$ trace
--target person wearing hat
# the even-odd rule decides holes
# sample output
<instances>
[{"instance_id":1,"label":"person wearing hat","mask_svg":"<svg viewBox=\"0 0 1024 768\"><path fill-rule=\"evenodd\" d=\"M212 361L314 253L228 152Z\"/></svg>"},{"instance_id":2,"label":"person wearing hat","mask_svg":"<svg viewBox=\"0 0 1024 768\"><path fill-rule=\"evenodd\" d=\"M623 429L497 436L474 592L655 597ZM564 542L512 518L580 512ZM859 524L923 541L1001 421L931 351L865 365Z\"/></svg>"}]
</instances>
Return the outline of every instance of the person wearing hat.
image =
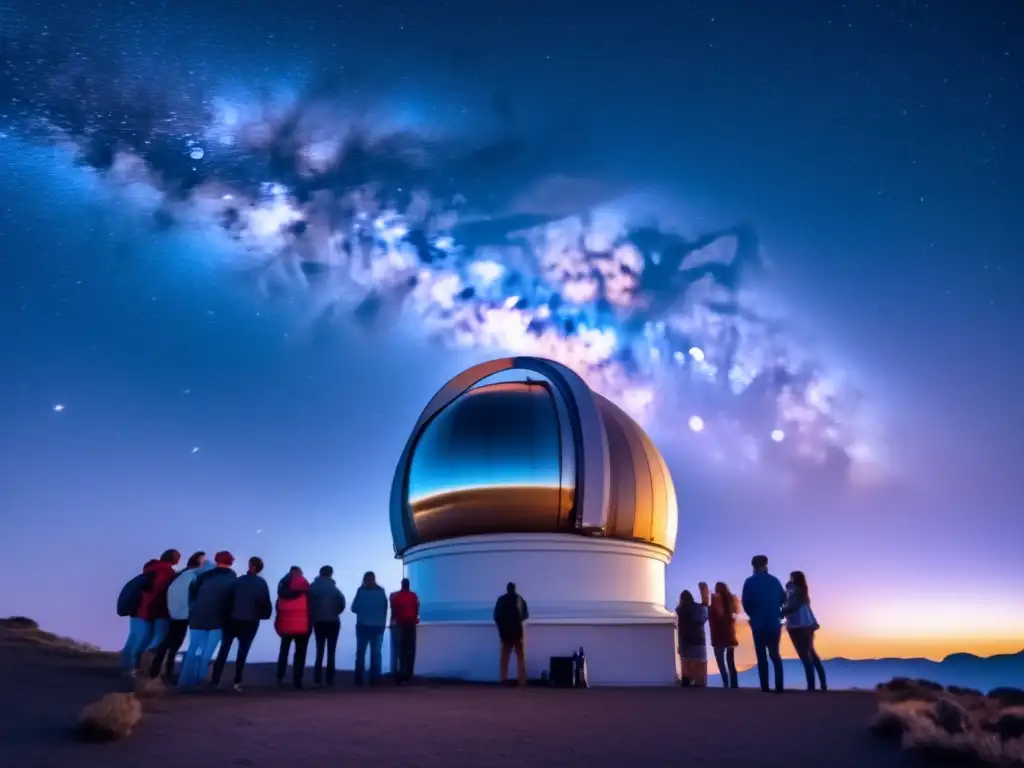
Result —
<instances>
[{"instance_id":1,"label":"person wearing hat","mask_svg":"<svg viewBox=\"0 0 1024 768\"><path fill-rule=\"evenodd\" d=\"M179 688L189 688L198 685L206 676L213 655L221 641L225 625L229 619L233 606L234 588L237 575L232 568L234 557L229 551L219 551L214 558L215 567L198 575L190 585L189 594L189 646L184 658L179 679Z\"/></svg>"}]
</instances>

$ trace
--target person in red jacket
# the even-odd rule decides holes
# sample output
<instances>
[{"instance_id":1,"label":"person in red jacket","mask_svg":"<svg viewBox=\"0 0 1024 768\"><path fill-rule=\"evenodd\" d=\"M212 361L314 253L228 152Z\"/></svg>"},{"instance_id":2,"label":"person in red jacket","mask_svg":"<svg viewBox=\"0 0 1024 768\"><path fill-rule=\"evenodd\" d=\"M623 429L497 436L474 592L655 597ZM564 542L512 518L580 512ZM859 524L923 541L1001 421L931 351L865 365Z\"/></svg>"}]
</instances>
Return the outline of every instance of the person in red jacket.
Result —
<instances>
[{"instance_id":1,"label":"person in red jacket","mask_svg":"<svg viewBox=\"0 0 1024 768\"><path fill-rule=\"evenodd\" d=\"M167 606L167 590L175 575L174 565L180 560L180 552L172 549L164 552L158 560L151 560L145 564L142 573L149 576L148 584L139 597L138 605L130 619L129 635L121 654L123 666L131 676L137 675L143 654L161 643L166 635L169 625Z\"/></svg>"},{"instance_id":2,"label":"person in red jacket","mask_svg":"<svg viewBox=\"0 0 1024 768\"><path fill-rule=\"evenodd\" d=\"M392 622L391 643L397 647L397 668L395 672L395 682L400 685L413 679L416 649L416 631L419 620L420 603L417 594L410 589L410 580L404 577L401 582L401 589L390 595Z\"/></svg>"},{"instance_id":3,"label":"person in red jacket","mask_svg":"<svg viewBox=\"0 0 1024 768\"><path fill-rule=\"evenodd\" d=\"M166 638L170 624L167 597L168 588L177 574L175 567L180 561L180 551L170 548L162 554L155 567L155 576L152 589L143 592L139 610L140 617L152 623L152 639L145 651L155 651Z\"/></svg>"},{"instance_id":4,"label":"person in red jacket","mask_svg":"<svg viewBox=\"0 0 1024 768\"><path fill-rule=\"evenodd\" d=\"M301 689L305 663L311 632L309 605L309 583L298 566L292 566L288 574L279 582L275 628L281 639L277 667L277 683L283 685L290 648L293 642L295 648L292 664L294 688Z\"/></svg>"}]
</instances>

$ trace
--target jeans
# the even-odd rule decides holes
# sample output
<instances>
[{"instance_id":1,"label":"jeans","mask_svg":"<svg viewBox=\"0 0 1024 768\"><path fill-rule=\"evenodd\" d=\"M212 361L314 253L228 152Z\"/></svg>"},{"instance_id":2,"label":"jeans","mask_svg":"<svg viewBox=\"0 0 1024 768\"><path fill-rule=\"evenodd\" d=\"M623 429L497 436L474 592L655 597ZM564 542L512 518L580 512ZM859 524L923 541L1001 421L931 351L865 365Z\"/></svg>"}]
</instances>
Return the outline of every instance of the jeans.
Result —
<instances>
[{"instance_id":1,"label":"jeans","mask_svg":"<svg viewBox=\"0 0 1024 768\"><path fill-rule=\"evenodd\" d=\"M302 689L302 681L310 636L308 633L304 635L282 636L280 642L280 647L277 665L277 674L276 678L278 683L283 683L287 666L288 654L293 640L295 648L292 664L293 680L294 688Z\"/></svg>"},{"instance_id":2,"label":"jeans","mask_svg":"<svg viewBox=\"0 0 1024 768\"><path fill-rule=\"evenodd\" d=\"M336 667L336 652L341 626L340 620L326 622L318 622L313 625L316 647L314 669L314 683L318 685L324 680L323 670L324 655L326 650L326 685L331 686L334 682Z\"/></svg>"},{"instance_id":3,"label":"jeans","mask_svg":"<svg viewBox=\"0 0 1024 768\"><path fill-rule=\"evenodd\" d=\"M140 664L142 655L149 646L153 635L153 622L132 616L129 625L129 633L120 655L120 663L123 669L136 672Z\"/></svg>"},{"instance_id":4,"label":"jeans","mask_svg":"<svg viewBox=\"0 0 1024 768\"><path fill-rule=\"evenodd\" d=\"M728 688L738 688L738 676L735 661L735 648L718 646L713 648L716 661L719 672L722 679L723 687Z\"/></svg>"},{"instance_id":5,"label":"jeans","mask_svg":"<svg viewBox=\"0 0 1024 768\"><path fill-rule=\"evenodd\" d=\"M241 685L245 665L251 646L259 628L259 621L252 621L230 620L225 627L221 644L213 669L211 681L213 685L218 686L232 645L236 638L238 641L238 650L236 656L234 671L234 685Z\"/></svg>"},{"instance_id":6,"label":"jeans","mask_svg":"<svg viewBox=\"0 0 1024 768\"><path fill-rule=\"evenodd\" d=\"M159 646L163 643L169 631L170 621L168 618L160 618L152 621L153 629L153 635L150 643L145 651L156 651Z\"/></svg>"},{"instance_id":7,"label":"jeans","mask_svg":"<svg viewBox=\"0 0 1024 768\"><path fill-rule=\"evenodd\" d=\"M774 669L775 690L780 693L784 688L783 666L780 654L781 626L770 629L752 630L753 640L756 655L761 691L770 691L768 661L770 657Z\"/></svg>"},{"instance_id":8,"label":"jeans","mask_svg":"<svg viewBox=\"0 0 1024 768\"><path fill-rule=\"evenodd\" d=\"M399 656L399 647L398 630L396 625L392 624L389 628L389 640L390 670L391 674L397 677L399 670L400 661Z\"/></svg>"},{"instance_id":9,"label":"jeans","mask_svg":"<svg viewBox=\"0 0 1024 768\"><path fill-rule=\"evenodd\" d=\"M165 677L169 678L173 675L176 656L183 644L188 631L188 620L171 620L165 637L156 650L150 667L149 676L156 678L159 674L161 665L166 657Z\"/></svg>"},{"instance_id":10,"label":"jeans","mask_svg":"<svg viewBox=\"0 0 1024 768\"><path fill-rule=\"evenodd\" d=\"M815 672L817 672L821 690L828 690L824 668L820 658L814 649L814 634L816 630L810 627L802 628L789 628L788 632L794 648L803 665L807 683L807 690L811 691L815 690Z\"/></svg>"},{"instance_id":11,"label":"jeans","mask_svg":"<svg viewBox=\"0 0 1024 768\"><path fill-rule=\"evenodd\" d=\"M210 662L222 638L223 633L222 629L206 630L189 629L189 645L184 658L178 684L180 688L192 687L199 684L206 676Z\"/></svg>"},{"instance_id":12,"label":"jeans","mask_svg":"<svg viewBox=\"0 0 1024 768\"><path fill-rule=\"evenodd\" d=\"M369 683L374 686L381 675L381 660L384 627L370 627L356 625L356 636L357 648L354 675L355 686L362 686L365 670L365 658L369 649L370 660Z\"/></svg>"},{"instance_id":13,"label":"jeans","mask_svg":"<svg viewBox=\"0 0 1024 768\"><path fill-rule=\"evenodd\" d=\"M416 624L397 624L392 627L391 641L394 649L392 654L397 656L397 667L394 671L396 682L401 683L408 682L413 679L415 661L417 628Z\"/></svg>"}]
</instances>

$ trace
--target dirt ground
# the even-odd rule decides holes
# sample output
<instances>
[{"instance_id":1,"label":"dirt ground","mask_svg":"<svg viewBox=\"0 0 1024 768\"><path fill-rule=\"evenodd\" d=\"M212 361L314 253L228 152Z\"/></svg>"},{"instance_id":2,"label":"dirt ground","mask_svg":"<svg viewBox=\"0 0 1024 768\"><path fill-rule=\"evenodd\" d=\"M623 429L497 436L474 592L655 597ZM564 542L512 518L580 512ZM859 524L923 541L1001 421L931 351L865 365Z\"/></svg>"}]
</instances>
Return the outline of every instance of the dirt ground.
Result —
<instances>
[{"instance_id":1,"label":"dirt ground","mask_svg":"<svg viewBox=\"0 0 1024 768\"><path fill-rule=\"evenodd\" d=\"M714 766L825 766L829 768L907 766L907 759L889 745L874 742L866 727L875 706L873 694L792 692L779 696L752 691L666 689L520 690L483 686L417 684L408 688L354 689L345 674L335 690L278 691L272 687L272 669L262 664L248 671L246 692L171 693L146 707L146 716L128 741L111 745L80 744L71 736L76 715L84 704L110 690L127 690L130 686L117 674L113 658L0 646L0 764L6 768L136 768L243 766L418 766L422 768L585 765L589 767L685 765Z\"/></svg>"}]
</instances>

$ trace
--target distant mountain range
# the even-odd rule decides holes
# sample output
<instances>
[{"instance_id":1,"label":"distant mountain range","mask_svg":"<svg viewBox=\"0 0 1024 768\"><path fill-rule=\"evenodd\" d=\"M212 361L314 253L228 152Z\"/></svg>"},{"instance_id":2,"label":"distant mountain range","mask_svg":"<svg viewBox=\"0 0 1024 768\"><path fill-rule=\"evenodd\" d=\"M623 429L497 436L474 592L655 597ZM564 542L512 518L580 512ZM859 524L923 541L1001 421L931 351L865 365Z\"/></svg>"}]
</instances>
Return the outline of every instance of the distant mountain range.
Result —
<instances>
[{"instance_id":1,"label":"distant mountain range","mask_svg":"<svg viewBox=\"0 0 1024 768\"><path fill-rule=\"evenodd\" d=\"M922 658L889 658L862 660L835 658L823 661L829 686L834 689L870 689L895 677L922 678L942 684L978 689L984 692L997 687L1011 687L1024 688L1024 650L1016 653L982 657L966 653L951 654L938 662ZM806 687L803 668L799 660L785 659L784 664L785 687L797 689ZM758 687L758 672L755 667L739 673L741 687ZM708 683L714 685L720 684L720 679L716 673ZM709 663L709 672L716 669L713 659Z\"/></svg>"}]
</instances>

